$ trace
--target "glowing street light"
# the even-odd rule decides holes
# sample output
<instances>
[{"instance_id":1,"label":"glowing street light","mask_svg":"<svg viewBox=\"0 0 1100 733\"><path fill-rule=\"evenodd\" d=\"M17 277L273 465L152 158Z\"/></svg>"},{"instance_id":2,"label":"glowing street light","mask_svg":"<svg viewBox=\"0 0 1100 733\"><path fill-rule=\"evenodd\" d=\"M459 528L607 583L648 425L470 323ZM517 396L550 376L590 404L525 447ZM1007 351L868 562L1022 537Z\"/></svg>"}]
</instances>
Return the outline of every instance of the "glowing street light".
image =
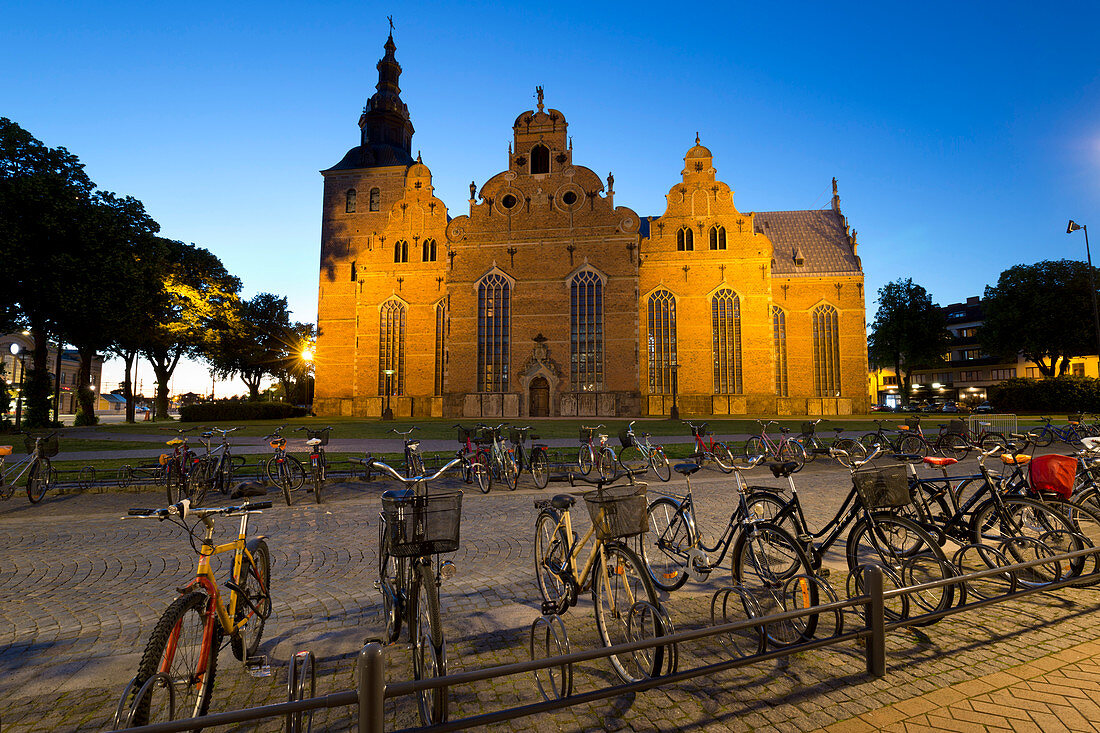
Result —
<instances>
[{"instance_id":1,"label":"glowing street light","mask_svg":"<svg viewBox=\"0 0 1100 733\"><path fill-rule=\"evenodd\" d=\"M395 372L395 369L386 369L382 372L386 375L385 385L386 383L385 407L381 419L385 421L392 421L394 418L390 405L390 396L392 389L392 377Z\"/></svg>"},{"instance_id":2,"label":"glowing street light","mask_svg":"<svg viewBox=\"0 0 1100 733\"><path fill-rule=\"evenodd\" d=\"M1097 300L1096 288L1087 235L1087 225L1079 225L1072 220L1069 220L1067 228L1067 234L1070 234L1080 229L1084 231L1091 294L1093 307L1094 321L1094 325L1097 334L1098 350L1098 354L1100 354L1100 309L1098 309Z\"/></svg>"}]
</instances>

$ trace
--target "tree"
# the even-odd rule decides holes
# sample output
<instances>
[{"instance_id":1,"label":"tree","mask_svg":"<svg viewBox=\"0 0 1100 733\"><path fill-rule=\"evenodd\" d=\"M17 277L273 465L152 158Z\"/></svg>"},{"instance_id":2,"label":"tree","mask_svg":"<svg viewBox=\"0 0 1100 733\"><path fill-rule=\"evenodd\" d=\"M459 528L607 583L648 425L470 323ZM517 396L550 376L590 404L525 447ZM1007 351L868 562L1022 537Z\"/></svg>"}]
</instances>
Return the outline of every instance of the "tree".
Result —
<instances>
[{"instance_id":1,"label":"tree","mask_svg":"<svg viewBox=\"0 0 1100 733\"><path fill-rule=\"evenodd\" d=\"M888 283L879 289L877 300L879 305L868 341L869 353L876 364L894 366L903 399L909 395L912 370L934 366L942 362L950 344L950 336L944 314L932 301L926 290L908 277Z\"/></svg>"},{"instance_id":2,"label":"tree","mask_svg":"<svg viewBox=\"0 0 1100 733\"><path fill-rule=\"evenodd\" d=\"M285 400L294 404L301 404L311 402L309 366L302 358L303 350L315 340L317 334L316 325L309 323L296 322L291 324L284 338L280 340L281 349L271 373L281 382Z\"/></svg>"},{"instance_id":3,"label":"tree","mask_svg":"<svg viewBox=\"0 0 1100 733\"><path fill-rule=\"evenodd\" d=\"M1088 268L1086 263L1073 260L1057 260L1015 266L1001 273L996 286L986 286L983 300L984 324L978 335L986 352L1008 356L1020 354L1037 365L1044 377L1064 374L1068 369L1071 357L1095 353L1096 340L1090 315L1092 307Z\"/></svg>"},{"instance_id":4,"label":"tree","mask_svg":"<svg viewBox=\"0 0 1100 733\"><path fill-rule=\"evenodd\" d=\"M250 400L260 400L259 388L263 377L275 374L280 367L286 351L299 343L294 333L286 298L267 293L259 293L251 299L238 303L233 314L233 323L223 324L207 357L217 373L222 378L239 375L248 387Z\"/></svg>"}]
</instances>

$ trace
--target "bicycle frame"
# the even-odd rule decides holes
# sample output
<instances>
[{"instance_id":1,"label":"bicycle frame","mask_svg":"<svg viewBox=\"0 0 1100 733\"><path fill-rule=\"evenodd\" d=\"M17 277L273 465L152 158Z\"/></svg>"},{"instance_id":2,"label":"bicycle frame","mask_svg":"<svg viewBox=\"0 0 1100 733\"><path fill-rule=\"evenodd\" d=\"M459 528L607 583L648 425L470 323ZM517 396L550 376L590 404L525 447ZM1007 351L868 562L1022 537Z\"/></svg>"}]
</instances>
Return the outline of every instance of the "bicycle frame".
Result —
<instances>
[{"instance_id":1,"label":"bicycle frame","mask_svg":"<svg viewBox=\"0 0 1100 733\"><path fill-rule=\"evenodd\" d=\"M605 557L603 549L605 542L595 536L595 524L588 529L584 536L572 542L573 536L570 509L564 509L551 536L555 536L560 529L564 530L566 538L570 538L571 543L567 550L567 564L559 569L551 568L559 578L571 585L573 591L567 594L568 598L575 600L580 593L590 589L594 575L592 571L598 558L602 563ZM577 570L577 561L581 552L591 539L595 543L578 575ZM610 580L604 589L611 598Z\"/></svg>"},{"instance_id":2,"label":"bicycle frame","mask_svg":"<svg viewBox=\"0 0 1100 733\"><path fill-rule=\"evenodd\" d=\"M9 484L16 484L30 469L34 462L39 457L37 452L29 454L4 470L4 457L0 456L0 487Z\"/></svg>"},{"instance_id":3,"label":"bicycle frame","mask_svg":"<svg viewBox=\"0 0 1100 733\"><path fill-rule=\"evenodd\" d=\"M216 546L212 544L213 522L209 517L201 518L206 527L206 536L199 552L200 556L194 580L183 589L184 593L190 592L199 584L213 601L208 609L208 621L203 643L208 643L212 630L209 624L209 617L214 616L227 634L236 634L252 617L246 614L239 622L232 621L237 612L238 592L230 588L228 605L224 601L215 576L211 567L210 558L229 552L234 552L232 571L233 583L238 582L243 561L247 557L250 562L254 561L246 545L249 512L245 512L241 516L239 532L236 540ZM167 659L163 664L167 667Z\"/></svg>"}]
</instances>

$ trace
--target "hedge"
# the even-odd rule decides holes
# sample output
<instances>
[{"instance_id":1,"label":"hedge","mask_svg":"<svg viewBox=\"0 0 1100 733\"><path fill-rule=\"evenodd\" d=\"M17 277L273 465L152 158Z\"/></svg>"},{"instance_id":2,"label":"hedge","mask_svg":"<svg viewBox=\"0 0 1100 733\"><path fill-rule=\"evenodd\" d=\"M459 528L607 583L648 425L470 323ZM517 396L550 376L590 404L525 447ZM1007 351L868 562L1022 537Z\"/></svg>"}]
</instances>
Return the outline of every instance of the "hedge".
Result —
<instances>
[{"instance_id":1,"label":"hedge","mask_svg":"<svg viewBox=\"0 0 1100 733\"><path fill-rule=\"evenodd\" d=\"M1094 378L1070 376L1039 379L1014 378L988 388L989 401L995 410L1006 412L1056 412L1061 413L1100 412L1100 380Z\"/></svg>"},{"instance_id":2,"label":"hedge","mask_svg":"<svg viewBox=\"0 0 1100 733\"><path fill-rule=\"evenodd\" d=\"M180 420L186 422L201 422L279 419L301 417L308 414L308 409L283 402L244 401L227 400L208 403L201 403L180 407Z\"/></svg>"}]
</instances>

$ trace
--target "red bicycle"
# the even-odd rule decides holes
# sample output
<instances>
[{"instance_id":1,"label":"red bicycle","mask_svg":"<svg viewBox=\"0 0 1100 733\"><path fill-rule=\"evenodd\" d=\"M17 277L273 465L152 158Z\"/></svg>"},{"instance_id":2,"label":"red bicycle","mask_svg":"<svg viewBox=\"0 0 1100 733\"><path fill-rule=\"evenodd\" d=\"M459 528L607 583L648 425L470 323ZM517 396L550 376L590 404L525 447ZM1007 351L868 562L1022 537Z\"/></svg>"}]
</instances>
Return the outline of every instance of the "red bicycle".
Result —
<instances>
[{"instance_id":1,"label":"red bicycle","mask_svg":"<svg viewBox=\"0 0 1100 733\"><path fill-rule=\"evenodd\" d=\"M474 437L477 433L477 428L469 428L456 424L452 427L457 430L458 439L461 445L459 455L464 479L466 483L476 483L483 494L490 492L492 485L492 476L490 468L490 458L488 450Z\"/></svg>"},{"instance_id":2,"label":"red bicycle","mask_svg":"<svg viewBox=\"0 0 1100 733\"><path fill-rule=\"evenodd\" d=\"M686 420L682 420L691 430L695 443L696 452L688 458L694 458L696 464L701 466L704 460L713 461L718 468L724 473L730 473L733 469L735 461L732 453L725 443L714 440L714 434L707 431L707 422L693 424Z\"/></svg>"}]
</instances>

